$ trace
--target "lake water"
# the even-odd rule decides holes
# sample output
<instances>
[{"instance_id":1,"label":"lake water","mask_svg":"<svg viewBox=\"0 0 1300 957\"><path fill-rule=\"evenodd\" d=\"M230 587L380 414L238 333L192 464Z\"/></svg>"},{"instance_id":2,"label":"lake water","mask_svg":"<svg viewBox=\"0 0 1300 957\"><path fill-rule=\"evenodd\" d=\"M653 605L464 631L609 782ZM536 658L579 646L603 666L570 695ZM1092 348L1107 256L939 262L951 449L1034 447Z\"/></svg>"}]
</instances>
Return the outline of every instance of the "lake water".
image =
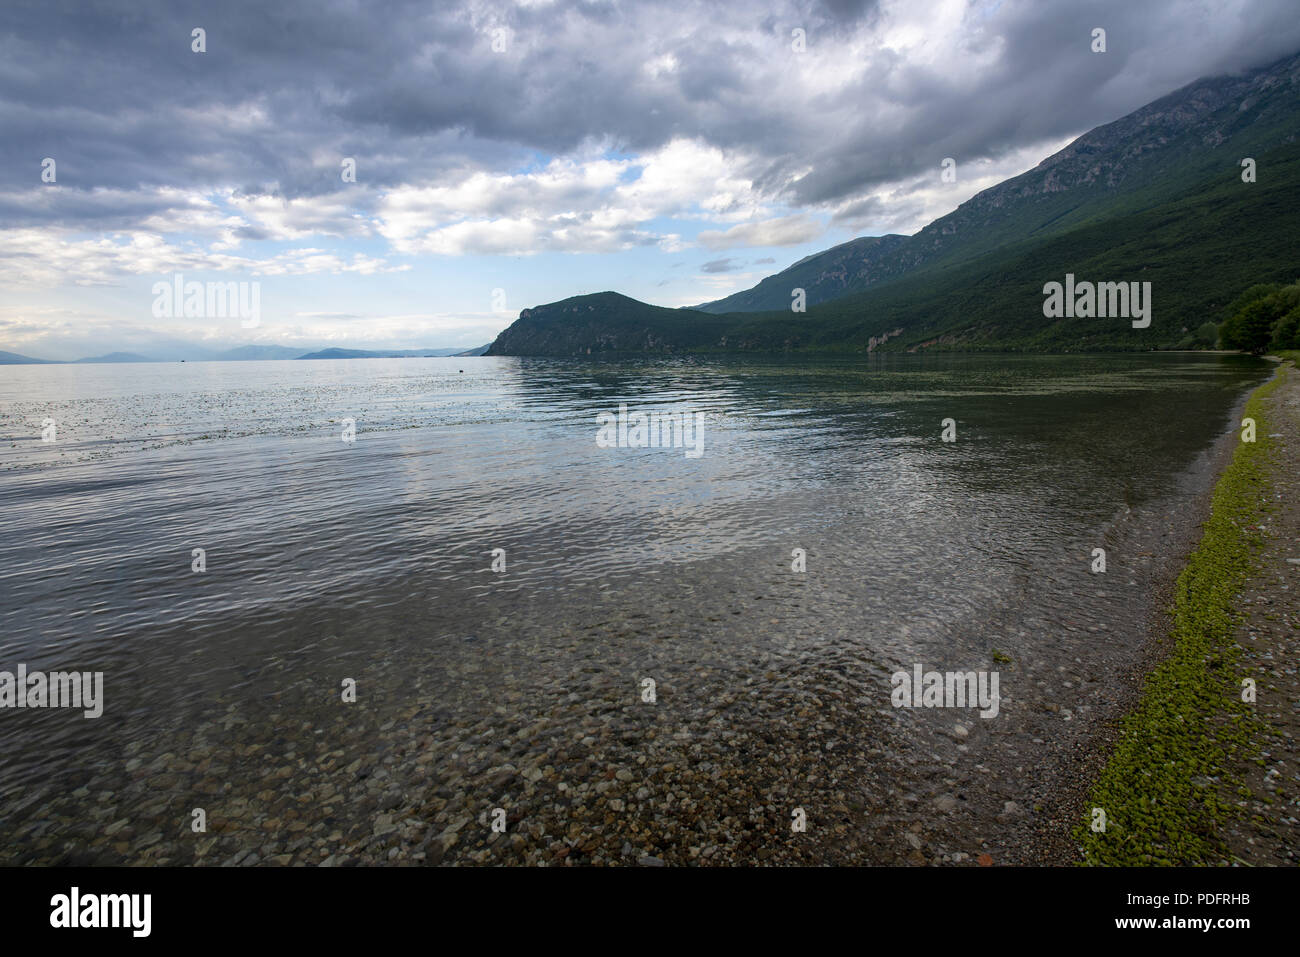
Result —
<instances>
[{"instance_id":1,"label":"lake water","mask_svg":"<svg viewBox=\"0 0 1300 957\"><path fill-rule=\"evenodd\" d=\"M908 804L952 788L988 736L1055 702L1083 727L1110 699L1107 670L1141 656L1154 583L1211 479L1207 466L1245 392L1269 375L1270 364L1241 357L1148 354L1105 356L917 356L843 359L693 359L610 362L477 358L0 367L0 669L103 671L104 716L57 710L0 710L0 823L4 862L498 861L747 860L772 845L779 861L812 859L787 845L788 803L825 807L816 860L856 845L856 860L893 860L854 837L860 808L905 824ZM1004 660L1005 724L968 719L955 740L923 713L891 710L889 675L900 668L994 668ZM623 403L633 410L702 413L705 449L598 447L596 416ZM1062 736L1025 731L1047 763L1069 761ZM501 839L479 824L498 805L511 823ZM1109 549L1106 575L1088 572L1093 548ZM206 809L208 831L190 829L194 807ZM806 571L792 571L792 550L806 550ZM193 549L205 550L206 571L192 571ZM647 676L657 683L655 704L641 696ZM346 680L356 681L357 702L341 700ZM940 440L951 417L957 440Z\"/></svg>"}]
</instances>

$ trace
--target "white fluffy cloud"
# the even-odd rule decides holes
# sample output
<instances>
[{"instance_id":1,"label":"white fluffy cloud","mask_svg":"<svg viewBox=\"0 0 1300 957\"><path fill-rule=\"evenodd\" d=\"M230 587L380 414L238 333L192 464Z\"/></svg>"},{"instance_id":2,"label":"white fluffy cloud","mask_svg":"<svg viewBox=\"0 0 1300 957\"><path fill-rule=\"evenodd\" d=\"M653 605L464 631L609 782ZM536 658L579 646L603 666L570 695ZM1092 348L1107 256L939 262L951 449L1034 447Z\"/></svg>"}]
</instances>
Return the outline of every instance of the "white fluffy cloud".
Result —
<instances>
[{"instance_id":1,"label":"white fluffy cloud","mask_svg":"<svg viewBox=\"0 0 1300 957\"><path fill-rule=\"evenodd\" d=\"M702 231L697 238L705 246L713 250L719 250L743 247L790 246L812 241L825 231L824 224L805 214L798 214L789 216L739 224L723 231Z\"/></svg>"},{"instance_id":2,"label":"white fluffy cloud","mask_svg":"<svg viewBox=\"0 0 1300 957\"><path fill-rule=\"evenodd\" d=\"M305 275L319 273L368 275L381 272L409 270L409 264L391 265L386 261L359 253L347 254L311 247L290 250L259 259L171 243L156 233L138 231L93 238L75 238L61 230L27 228L0 230L0 284L15 286L90 286L118 284L123 277L191 272L234 272L265 276Z\"/></svg>"},{"instance_id":3,"label":"white fluffy cloud","mask_svg":"<svg viewBox=\"0 0 1300 957\"><path fill-rule=\"evenodd\" d=\"M386 192L376 204L377 229L399 253L451 255L476 254L524 255L545 252L605 252L656 244L670 250L683 247L678 234L649 229L651 222L668 219L725 221L755 214L771 199L760 195L751 181L736 174L751 162L698 142L676 140L649 154L637 158L611 159L604 156L557 158L538 170L501 174L473 171L450 185L400 187Z\"/></svg>"}]
</instances>

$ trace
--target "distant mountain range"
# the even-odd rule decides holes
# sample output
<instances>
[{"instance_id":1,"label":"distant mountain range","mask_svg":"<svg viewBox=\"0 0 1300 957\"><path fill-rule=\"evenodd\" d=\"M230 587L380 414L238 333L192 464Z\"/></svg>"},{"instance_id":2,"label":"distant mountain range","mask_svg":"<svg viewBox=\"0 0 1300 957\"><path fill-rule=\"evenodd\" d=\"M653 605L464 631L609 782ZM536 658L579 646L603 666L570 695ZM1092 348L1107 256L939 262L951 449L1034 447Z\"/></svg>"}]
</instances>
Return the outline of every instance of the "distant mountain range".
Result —
<instances>
[{"instance_id":1,"label":"distant mountain range","mask_svg":"<svg viewBox=\"0 0 1300 957\"><path fill-rule=\"evenodd\" d=\"M49 364L50 360L37 359L10 352L0 351L0 364Z\"/></svg>"},{"instance_id":2,"label":"distant mountain range","mask_svg":"<svg viewBox=\"0 0 1300 957\"><path fill-rule=\"evenodd\" d=\"M105 355L72 360L72 363L127 363L193 361L243 361L266 360L382 358L478 356L487 353L487 344L467 351L453 348L401 350L362 350L331 348L312 352L276 345L250 345L217 352L203 349L195 349L192 357L180 358L149 356L126 352L114 352ZM61 360L49 360L31 357L11 352L0 351L0 364L59 364Z\"/></svg>"},{"instance_id":3,"label":"distant mountain range","mask_svg":"<svg viewBox=\"0 0 1300 957\"><path fill-rule=\"evenodd\" d=\"M489 356L800 349L852 351L951 349L1020 349L1046 351L1171 348L1189 345L1191 332L1207 321L1220 321L1222 307L1253 282L1295 281L1300 270L1300 54L1240 76L1205 78L1082 136L1032 170L981 192L912 236L862 237L807 257L749 289L690 309L662 309L608 291L526 309L490 346ZM1152 282L1153 323L1145 330L1120 320L1044 318L1043 285L1069 273L1094 282ZM1243 182L1242 160L1255 160L1257 181ZM795 289L804 289L807 312L791 312Z\"/></svg>"}]
</instances>

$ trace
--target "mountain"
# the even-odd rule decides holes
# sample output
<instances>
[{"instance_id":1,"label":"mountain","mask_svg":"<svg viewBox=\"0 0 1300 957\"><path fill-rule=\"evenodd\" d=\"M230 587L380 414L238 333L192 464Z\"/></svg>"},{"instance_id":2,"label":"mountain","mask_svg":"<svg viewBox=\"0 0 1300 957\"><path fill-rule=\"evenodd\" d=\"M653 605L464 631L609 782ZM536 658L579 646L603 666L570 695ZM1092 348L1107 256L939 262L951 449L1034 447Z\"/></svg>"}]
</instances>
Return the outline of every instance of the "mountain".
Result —
<instances>
[{"instance_id":1,"label":"mountain","mask_svg":"<svg viewBox=\"0 0 1300 957\"><path fill-rule=\"evenodd\" d=\"M101 363L139 363L160 361L134 353L124 352L115 352L100 356L83 358L74 361L79 364L84 363L90 364Z\"/></svg>"},{"instance_id":2,"label":"mountain","mask_svg":"<svg viewBox=\"0 0 1300 957\"><path fill-rule=\"evenodd\" d=\"M486 355L570 355L609 352L639 352L674 351L711 348L716 344L715 317L691 310L653 306L614 292L607 291L522 310L519 319L500 334L487 350Z\"/></svg>"},{"instance_id":3,"label":"mountain","mask_svg":"<svg viewBox=\"0 0 1300 957\"><path fill-rule=\"evenodd\" d=\"M1221 322L1223 308L1244 289L1258 282L1291 282L1300 276L1300 239L1294 198L1300 191L1300 147L1299 143L1258 156L1260 168L1268 171L1268 180L1246 185L1232 169L1187 196L1149 209L1114 217L1041 241L1027 241L940 271L926 271L809 309L805 324L792 325L789 313L730 314L729 340L752 349L808 348L838 350L1007 349L1042 351L1184 348L1191 333L1206 321ZM1043 314L1045 283L1064 281L1067 273L1088 282L1151 282L1152 316L1150 328L1136 329L1125 319L1048 319Z\"/></svg>"},{"instance_id":4,"label":"mountain","mask_svg":"<svg viewBox=\"0 0 1300 957\"><path fill-rule=\"evenodd\" d=\"M599 353L815 350L865 352L933 349L1066 351L1184 347L1191 331L1208 321L1221 321L1223 307L1245 288L1259 282L1294 282L1300 275L1300 232L1294 197L1300 194L1300 142L1258 156L1261 181L1247 185L1231 167L1187 196L1141 211L1115 216L1045 240L1028 240L942 270L927 270L810 308L804 315L781 312L711 314L687 309L667 310L607 292L529 309L493 343L488 355L586 355ZM1150 328L1134 329L1128 319L1048 319L1043 313L1045 283L1064 281L1067 272L1089 282L1150 282L1153 310Z\"/></svg>"},{"instance_id":5,"label":"mountain","mask_svg":"<svg viewBox=\"0 0 1300 957\"><path fill-rule=\"evenodd\" d=\"M1300 230L1294 199L1300 185L1300 55L1244 76L1199 81L1124 118L1086 134L1027 173L990 188L911 237L882 237L874 245L855 241L807 258L749 291L691 310L663 310L607 292L529 309L493 343L488 354L574 355L621 351L659 352L805 349L859 351L942 348L1055 350L1174 347L1185 343L1192 328L1222 318L1218 311L1242 289L1259 281L1293 282L1300 273ZM1067 272L1089 281L1151 281L1154 304L1152 327L1138 330L1123 320L1049 319L1043 316L1043 284L1063 280ZM790 290L799 285L808 292L809 311L792 315ZM1257 162L1258 182L1242 182L1240 160L1248 155ZM771 311L713 311L728 301L748 310L762 304Z\"/></svg>"},{"instance_id":6,"label":"mountain","mask_svg":"<svg viewBox=\"0 0 1300 957\"><path fill-rule=\"evenodd\" d=\"M296 358L303 360L334 359L373 358L377 354L363 350L335 348L329 348L316 352L300 355Z\"/></svg>"},{"instance_id":7,"label":"mountain","mask_svg":"<svg viewBox=\"0 0 1300 957\"><path fill-rule=\"evenodd\" d=\"M211 361L219 356L218 350L180 339L160 338L150 340L145 347L147 351L141 354L151 361L179 362Z\"/></svg>"},{"instance_id":8,"label":"mountain","mask_svg":"<svg viewBox=\"0 0 1300 957\"><path fill-rule=\"evenodd\" d=\"M275 345L247 345L216 353L210 358L221 361L280 360L295 359L303 355L304 350L300 348L294 348Z\"/></svg>"},{"instance_id":9,"label":"mountain","mask_svg":"<svg viewBox=\"0 0 1300 957\"><path fill-rule=\"evenodd\" d=\"M379 351L335 348L330 348L296 357L300 359L335 359L380 358L435 357L447 357L460 354L457 349L377 350Z\"/></svg>"},{"instance_id":10,"label":"mountain","mask_svg":"<svg viewBox=\"0 0 1300 957\"><path fill-rule=\"evenodd\" d=\"M459 352L453 354L458 357L474 357L486 354L491 345L490 343L476 348Z\"/></svg>"},{"instance_id":11,"label":"mountain","mask_svg":"<svg viewBox=\"0 0 1300 957\"><path fill-rule=\"evenodd\" d=\"M1190 188L1243 159L1296 140L1298 129L1295 98L1300 87L1300 55L1293 55L1262 69L1240 75L1201 79L1116 121L1093 129L1027 172L985 190L910 237L890 236L861 238L808 257L750 289L694 308L713 313L789 309L793 288L803 288L810 306L921 270L963 261L1013 242L1057 235L1121 211L1137 212L1185 194Z\"/></svg>"},{"instance_id":12,"label":"mountain","mask_svg":"<svg viewBox=\"0 0 1300 957\"><path fill-rule=\"evenodd\" d=\"M455 348L400 350L353 350L333 348L306 354L303 349L276 345L250 345L219 351L198 347L178 347L173 343L162 348L163 355L145 355L128 352L118 352L72 360L74 364L155 362L164 361L240 361L343 358L439 357L481 355L488 349L487 345L466 351ZM59 364L63 360L47 360L28 357L15 353L0 351L0 364Z\"/></svg>"}]
</instances>

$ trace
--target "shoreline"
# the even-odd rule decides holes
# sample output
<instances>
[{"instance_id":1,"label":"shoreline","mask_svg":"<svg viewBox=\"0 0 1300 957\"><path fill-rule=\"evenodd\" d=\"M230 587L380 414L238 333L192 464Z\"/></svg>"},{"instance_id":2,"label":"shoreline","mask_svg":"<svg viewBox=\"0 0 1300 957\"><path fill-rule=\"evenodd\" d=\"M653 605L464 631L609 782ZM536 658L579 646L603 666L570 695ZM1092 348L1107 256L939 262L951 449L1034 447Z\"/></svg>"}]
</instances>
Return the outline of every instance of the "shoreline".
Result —
<instances>
[{"instance_id":1,"label":"shoreline","mask_svg":"<svg viewBox=\"0 0 1300 957\"><path fill-rule=\"evenodd\" d=\"M1296 405L1300 387L1290 365L1281 360L1274 376L1251 392L1234 418L1250 417L1256 420L1256 442L1241 442L1240 426L1229 436L1227 463L1218 472L1202 536L1167 594L1174 600L1154 636L1140 679L1140 691L1120 722L1104 730L1091 786L1071 801L1075 815L1076 863L1095 865L1171 865L1248 863L1232 850L1255 845L1252 835L1242 828L1242 813L1251 797L1259 804L1260 784L1247 788L1244 780L1257 761L1267 727L1241 687L1251 670L1243 659L1241 612L1244 594L1287 565L1276 556L1266 562L1261 551L1271 511L1280 509L1285 519L1288 504L1275 489L1285 472L1279 468L1277 446L1286 442L1277 408L1281 401ZM1272 661L1272 654L1257 648L1254 657Z\"/></svg>"},{"instance_id":2,"label":"shoreline","mask_svg":"<svg viewBox=\"0 0 1300 957\"><path fill-rule=\"evenodd\" d=\"M1172 614L1179 578L1202 541L1204 530L1212 515L1214 495L1240 444L1240 421L1252 399L1262 389L1277 381L1283 362L1273 376L1237 397L1229 421L1238 425L1223 434L1186 475L1193 488L1180 506L1169 500L1159 519L1133 513L1131 525L1120 533L1126 548L1112 552L1111 563L1147 559L1142 574L1148 575L1147 599L1132 632L1137 644L1117 654L1114 648L1097 647L1091 667L1115 668L1105 681L1114 689L1105 703L1074 704L1082 734L1071 735L1058 725L1050 740L1056 743L1040 753L1034 769L1010 766L1007 755L988 754L985 760L1023 777L1028 799L1013 816L986 811L974 834L986 855L978 863L1018 866L1070 866L1083 862L1075 824L1084 819L1092 793L1120 739L1123 722L1140 707L1149 677L1174 650ZM940 824L931 814L920 817L926 832ZM950 863L916 857L909 862L918 865ZM1035 788L1032 779L1037 775L1045 780ZM1097 715L1084 717L1088 709L1096 709ZM1057 713L1058 707L1049 703L1047 709ZM977 863L972 853L965 863ZM1059 712L1068 713L1062 700ZM1155 554L1138 550L1156 548ZM1120 571L1127 578L1133 571Z\"/></svg>"}]
</instances>

